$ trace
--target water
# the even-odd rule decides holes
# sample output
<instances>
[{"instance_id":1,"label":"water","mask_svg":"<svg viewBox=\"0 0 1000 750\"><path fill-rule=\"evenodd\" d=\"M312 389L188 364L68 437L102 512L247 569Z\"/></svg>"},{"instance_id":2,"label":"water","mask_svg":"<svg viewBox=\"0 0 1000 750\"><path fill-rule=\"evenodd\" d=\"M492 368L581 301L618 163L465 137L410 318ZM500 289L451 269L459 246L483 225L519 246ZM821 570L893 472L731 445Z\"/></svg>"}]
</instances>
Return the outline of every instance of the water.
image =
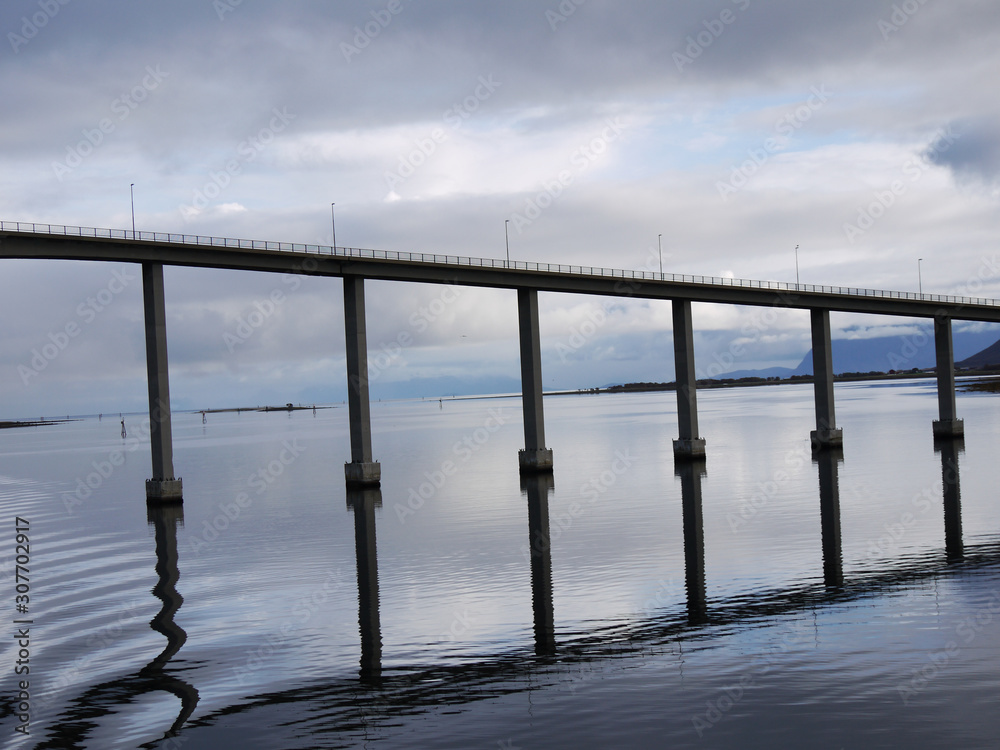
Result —
<instances>
[{"instance_id":1,"label":"water","mask_svg":"<svg viewBox=\"0 0 1000 750\"><path fill-rule=\"evenodd\" d=\"M0 431L0 554L5 608L0 736L11 747L479 748L764 747L994 747L1000 727L1000 509L995 496L1000 399L988 393L958 396L968 433L963 447L934 446L930 429L937 401L933 381L837 385L838 416L845 433L845 454L814 461L807 442L813 416L810 385L702 391L699 415L709 454L705 467L675 472L671 442L677 431L672 393L546 398L547 442L556 454L553 480L520 480L515 464L522 437L517 399L373 403L374 444L384 472L381 493L347 493L342 480L348 445L346 408L262 414L175 415L175 463L184 480L184 507L146 511L142 485L149 471L148 445L120 439L118 419ZM14 518L30 527L30 738L17 735L15 658Z\"/></svg>"}]
</instances>

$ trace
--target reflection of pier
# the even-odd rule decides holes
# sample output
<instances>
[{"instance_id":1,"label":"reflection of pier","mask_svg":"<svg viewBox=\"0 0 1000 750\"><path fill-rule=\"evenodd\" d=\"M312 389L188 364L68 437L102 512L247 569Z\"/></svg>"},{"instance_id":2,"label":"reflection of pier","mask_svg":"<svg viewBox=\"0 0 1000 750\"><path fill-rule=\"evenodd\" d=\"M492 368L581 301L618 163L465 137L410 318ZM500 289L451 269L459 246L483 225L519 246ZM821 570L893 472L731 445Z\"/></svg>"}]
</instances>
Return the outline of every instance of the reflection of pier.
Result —
<instances>
[{"instance_id":1,"label":"reflection of pier","mask_svg":"<svg viewBox=\"0 0 1000 750\"><path fill-rule=\"evenodd\" d=\"M549 494L554 487L553 475L547 473L522 474L521 489L527 498L528 510L528 528L535 644L535 653L542 655L554 653L556 647L552 579L551 542L549 520Z\"/></svg>"},{"instance_id":2,"label":"reflection of pier","mask_svg":"<svg viewBox=\"0 0 1000 750\"><path fill-rule=\"evenodd\" d=\"M681 479L684 552L685 564L685 578L688 606L688 622L693 625L704 623L707 618L707 608L705 570L704 529L702 507L702 492L701 481L707 474L705 462L696 460L676 463L675 472Z\"/></svg>"},{"instance_id":3,"label":"reflection of pier","mask_svg":"<svg viewBox=\"0 0 1000 750\"><path fill-rule=\"evenodd\" d=\"M943 490L944 496L944 524L946 553L949 561L961 561L964 556L964 547L962 531L959 455L964 449L964 440L960 438L949 439L945 438L935 442L935 450L941 454Z\"/></svg>"},{"instance_id":4,"label":"reflection of pier","mask_svg":"<svg viewBox=\"0 0 1000 750\"><path fill-rule=\"evenodd\" d=\"M817 467L823 562L823 590L801 589L773 593L770 605L766 594L758 597L759 605L728 605L723 600L710 605L707 599L702 480L708 475L704 459L690 459L675 461L675 475L680 478L686 591L686 614L683 622L670 626L673 632L738 621L742 616L758 618L763 614L779 614L826 601L849 599L891 583L935 574L939 571L931 564L926 571L914 566L914 570L845 578L842 555L839 466L844 460L843 452L835 447L813 452L813 460ZM553 475L545 471L521 474L521 491L527 502L528 544L525 548L530 568L535 654L540 655L565 654L572 644L560 643L556 636L556 616L553 603L553 560L549 522L549 496L554 487ZM382 650L379 605L375 509L382 505L381 489L373 488L348 490L348 506L355 513L355 537L357 558L362 681L381 683ZM958 461L961 438L936 441L942 463L946 564L963 560ZM651 623L638 623L635 632L645 632Z\"/></svg>"},{"instance_id":5,"label":"reflection of pier","mask_svg":"<svg viewBox=\"0 0 1000 750\"><path fill-rule=\"evenodd\" d=\"M150 628L166 637L167 643L163 651L137 672L119 677L91 687L69 702L68 707L51 722L48 738L35 747L39 749L48 748L87 747L90 734L99 727L101 718L113 715L146 693L169 692L180 700L180 709L176 718L157 740L141 747L158 747L162 740L176 736L195 709L199 700L199 693L190 683L167 671L168 664L186 642L187 634L173 620L184 599L175 588L179 577L177 546L177 525L184 522L181 505L150 505L147 511L148 523L154 528L157 582L151 591L164 605L150 622Z\"/></svg>"},{"instance_id":6,"label":"reflection of pier","mask_svg":"<svg viewBox=\"0 0 1000 750\"><path fill-rule=\"evenodd\" d=\"M832 589L844 585L842 553L839 483L839 464L843 462L843 451L838 448L814 453L813 459L818 465L820 496L820 507L824 578L825 584Z\"/></svg>"},{"instance_id":7,"label":"reflection of pier","mask_svg":"<svg viewBox=\"0 0 1000 750\"><path fill-rule=\"evenodd\" d=\"M361 661L360 674L363 681L377 681L381 673L381 653L382 649L379 610L378 575L375 510L382 505L381 489L375 488L353 488L348 490L348 506L354 511L359 609L359 626L361 638Z\"/></svg>"}]
</instances>

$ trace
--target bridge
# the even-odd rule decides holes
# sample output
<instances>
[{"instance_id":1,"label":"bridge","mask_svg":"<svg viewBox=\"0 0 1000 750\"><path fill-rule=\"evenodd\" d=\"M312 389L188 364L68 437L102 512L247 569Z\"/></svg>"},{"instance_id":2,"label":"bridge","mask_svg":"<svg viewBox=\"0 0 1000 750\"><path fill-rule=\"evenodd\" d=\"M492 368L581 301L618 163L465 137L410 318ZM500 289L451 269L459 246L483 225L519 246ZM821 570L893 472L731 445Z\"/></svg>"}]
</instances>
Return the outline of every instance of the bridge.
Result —
<instances>
[{"instance_id":1,"label":"bridge","mask_svg":"<svg viewBox=\"0 0 1000 750\"><path fill-rule=\"evenodd\" d=\"M678 463L704 460L706 443L698 428L692 302L703 302L810 310L813 357L816 428L810 435L814 449L821 451L842 447L843 433L836 423L830 317L831 311L928 318L934 321L939 417L933 424L933 434L942 439L962 436L965 424L956 413L952 320L1000 322L1000 301L993 299L687 275L434 254L400 252L195 235L0 221L0 258L72 260L137 263L142 267L152 473L146 484L147 501L181 501L184 489L173 468L163 265L188 266L343 278L351 461L345 465L345 481L351 487L378 486L382 468L373 459L370 421L364 280L371 279L513 289L517 291L525 446L519 453L519 468L526 474L552 471L553 452L545 446L538 303L539 291L667 300L672 302L678 426L673 452Z\"/></svg>"}]
</instances>

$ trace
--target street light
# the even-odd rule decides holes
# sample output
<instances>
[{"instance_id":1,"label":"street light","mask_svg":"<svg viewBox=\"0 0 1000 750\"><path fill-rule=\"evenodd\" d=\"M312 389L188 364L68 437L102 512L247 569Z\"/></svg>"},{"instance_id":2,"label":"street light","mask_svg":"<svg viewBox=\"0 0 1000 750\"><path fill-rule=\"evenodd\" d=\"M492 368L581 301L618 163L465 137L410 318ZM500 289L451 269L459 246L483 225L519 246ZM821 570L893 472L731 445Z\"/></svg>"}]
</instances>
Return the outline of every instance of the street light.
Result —
<instances>
[{"instance_id":1,"label":"street light","mask_svg":"<svg viewBox=\"0 0 1000 750\"><path fill-rule=\"evenodd\" d=\"M335 203L331 203L331 217L332 231L333 251L336 252L336 243L335 220L335 214L334 209Z\"/></svg>"},{"instance_id":2,"label":"street light","mask_svg":"<svg viewBox=\"0 0 1000 750\"><path fill-rule=\"evenodd\" d=\"M130 186L131 211L132 217L132 223L133 241L135 238L136 233L135 228L134 197L134 182Z\"/></svg>"},{"instance_id":3,"label":"street light","mask_svg":"<svg viewBox=\"0 0 1000 750\"><path fill-rule=\"evenodd\" d=\"M798 243L795 247L795 256L796 278L796 285L799 286L799 271L798 252L799 246Z\"/></svg>"},{"instance_id":4,"label":"street light","mask_svg":"<svg viewBox=\"0 0 1000 750\"><path fill-rule=\"evenodd\" d=\"M918 286L919 292L922 296L922 275L921 268L922 258L918 258Z\"/></svg>"},{"instance_id":5,"label":"street light","mask_svg":"<svg viewBox=\"0 0 1000 750\"><path fill-rule=\"evenodd\" d=\"M659 265L659 270L662 281L663 272L662 261L662 234L658 234L658 243Z\"/></svg>"},{"instance_id":6,"label":"street light","mask_svg":"<svg viewBox=\"0 0 1000 750\"><path fill-rule=\"evenodd\" d=\"M509 267L510 260L509 255L509 232L508 227L511 220L505 220L505 232L506 254L506 267Z\"/></svg>"}]
</instances>

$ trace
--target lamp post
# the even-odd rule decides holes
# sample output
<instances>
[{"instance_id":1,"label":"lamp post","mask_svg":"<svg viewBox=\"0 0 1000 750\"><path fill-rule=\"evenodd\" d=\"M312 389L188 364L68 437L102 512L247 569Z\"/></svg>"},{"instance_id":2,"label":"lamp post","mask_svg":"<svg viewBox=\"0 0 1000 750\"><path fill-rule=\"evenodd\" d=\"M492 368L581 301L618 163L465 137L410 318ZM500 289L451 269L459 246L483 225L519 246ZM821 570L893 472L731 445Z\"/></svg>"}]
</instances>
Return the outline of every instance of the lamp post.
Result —
<instances>
[{"instance_id":1,"label":"lamp post","mask_svg":"<svg viewBox=\"0 0 1000 750\"><path fill-rule=\"evenodd\" d=\"M509 267L510 260L509 255L509 228L508 230L510 220L505 220L505 233L506 255L506 266L504 267Z\"/></svg>"},{"instance_id":2,"label":"lamp post","mask_svg":"<svg viewBox=\"0 0 1000 750\"><path fill-rule=\"evenodd\" d=\"M659 269L661 280L663 276L662 257L662 234L658 234L658 245L659 265Z\"/></svg>"},{"instance_id":3,"label":"lamp post","mask_svg":"<svg viewBox=\"0 0 1000 750\"><path fill-rule=\"evenodd\" d=\"M335 219L335 211L334 209L335 203L331 202L331 214L332 236L333 248L334 254L336 251L336 242Z\"/></svg>"},{"instance_id":4,"label":"lamp post","mask_svg":"<svg viewBox=\"0 0 1000 750\"><path fill-rule=\"evenodd\" d=\"M922 297L922 272L921 268L922 258L918 258L918 286L919 292Z\"/></svg>"},{"instance_id":5,"label":"lamp post","mask_svg":"<svg viewBox=\"0 0 1000 750\"><path fill-rule=\"evenodd\" d=\"M798 252L799 246L798 243L795 247L795 256L796 278L796 285L799 286L799 271Z\"/></svg>"},{"instance_id":6,"label":"lamp post","mask_svg":"<svg viewBox=\"0 0 1000 750\"><path fill-rule=\"evenodd\" d=\"M135 226L134 201L134 182L130 186L131 211L132 217L132 225L133 241L136 235Z\"/></svg>"}]
</instances>

